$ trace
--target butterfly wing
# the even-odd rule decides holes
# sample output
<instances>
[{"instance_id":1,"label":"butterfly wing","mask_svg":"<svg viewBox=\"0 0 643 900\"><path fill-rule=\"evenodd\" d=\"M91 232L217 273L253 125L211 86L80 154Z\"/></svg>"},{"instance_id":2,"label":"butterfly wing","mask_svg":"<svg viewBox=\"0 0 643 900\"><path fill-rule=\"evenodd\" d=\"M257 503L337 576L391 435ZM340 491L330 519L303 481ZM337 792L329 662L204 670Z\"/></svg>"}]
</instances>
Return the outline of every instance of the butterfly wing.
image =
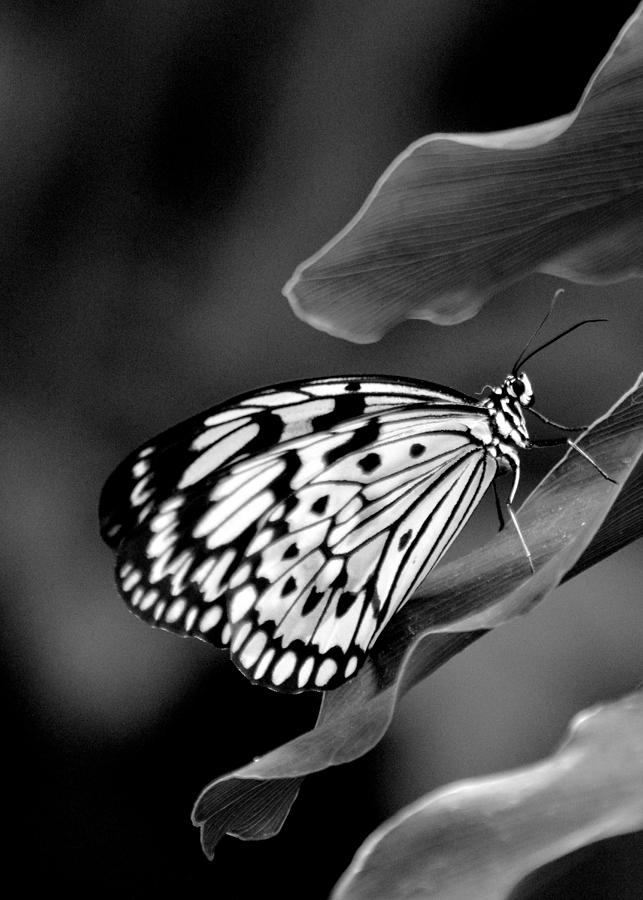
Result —
<instances>
[{"instance_id":1,"label":"butterfly wing","mask_svg":"<svg viewBox=\"0 0 643 900\"><path fill-rule=\"evenodd\" d=\"M298 450L313 445L337 424L375 417L381 410L431 403L475 403L470 398L446 388L412 380L371 377L340 377L294 382L244 395L208 410L172 428L133 452L112 474L103 488L99 509L102 537L117 553L117 583L127 605L141 618L182 635L195 635L223 647L229 640L224 595L228 579L240 564L261 519L263 502L276 503L291 492L289 479L298 462ZM235 483L230 469L245 460L259 467L251 486L224 494ZM222 523L217 535L195 536L199 524L207 516L219 515ZM252 485L263 485L261 500L251 499ZM217 491L217 484L225 478L227 487Z\"/></svg>"},{"instance_id":2,"label":"butterfly wing","mask_svg":"<svg viewBox=\"0 0 643 900\"><path fill-rule=\"evenodd\" d=\"M297 465L290 477L291 492L287 499L262 511L252 538L245 549L244 562L231 574L226 592L231 655L236 664L251 680L276 689L292 691L335 687L357 671L382 629L452 543L496 475L496 460L484 449L489 424L486 412L468 407L432 406L384 412L351 428L350 444L337 444L347 433L341 425L313 445L297 449ZM261 481L274 459L257 468L241 465L233 476ZM220 528L220 519L216 515L199 526Z\"/></svg>"}]
</instances>

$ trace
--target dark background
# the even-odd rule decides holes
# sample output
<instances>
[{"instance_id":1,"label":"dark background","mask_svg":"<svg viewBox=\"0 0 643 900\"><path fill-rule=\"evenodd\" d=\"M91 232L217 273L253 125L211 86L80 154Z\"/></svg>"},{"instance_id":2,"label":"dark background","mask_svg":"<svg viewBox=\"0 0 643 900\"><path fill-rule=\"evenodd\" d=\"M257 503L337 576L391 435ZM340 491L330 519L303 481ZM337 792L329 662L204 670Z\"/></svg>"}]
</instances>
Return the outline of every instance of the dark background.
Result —
<instances>
[{"instance_id":1,"label":"dark background","mask_svg":"<svg viewBox=\"0 0 643 900\"><path fill-rule=\"evenodd\" d=\"M352 216L382 169L411 141L432 131L501 129L568 113L635 3L614 1L595 14L584 3L436 0L314 2L215 0L96 2L4 1L0 10L0 263L2 446L0 665L3 671L4 819L15 840L4 861L18 864L23 885L83 896L155 897L203 893L209 897L325 897L365 835L403 804L450 780L525 764L551 752L576 710L633 689L641 675L641 547L631 546L563 588L525 620L500 629L451 662L404 701L390 735L368 758L308 779L281 836L255 845L224 839L213 864L206 862L189 819L192 802L205 783L298 733L314 721L315 697L283 697L252 687L210 647L150 629L128 614L113 585L111 555L97 537L96 504L102 481L128 450L165 427L232 394L288 378L358 371L394 373L437 381L471 393L503 377L560 282L537 276L500 295L472 321L450 329L409 322L375 345L357 346L319 333L295 318L279 291L295 267ZM589 420L615 401L638 373L643 322L640 281L600 287L570 285L556 315L561 327L588 315L609 315L609 325L585 330L533 361L530 371L542 410L556 420ZM552 873L566 878L548 893L541 883L529 896L638 898L643 872L643 843L636 835L585 851ZM492 535L494 519L483 510L460 543L460 549ZM526 460L525 492L556 457L543 452Z\"/></svg>"}]
</instances>

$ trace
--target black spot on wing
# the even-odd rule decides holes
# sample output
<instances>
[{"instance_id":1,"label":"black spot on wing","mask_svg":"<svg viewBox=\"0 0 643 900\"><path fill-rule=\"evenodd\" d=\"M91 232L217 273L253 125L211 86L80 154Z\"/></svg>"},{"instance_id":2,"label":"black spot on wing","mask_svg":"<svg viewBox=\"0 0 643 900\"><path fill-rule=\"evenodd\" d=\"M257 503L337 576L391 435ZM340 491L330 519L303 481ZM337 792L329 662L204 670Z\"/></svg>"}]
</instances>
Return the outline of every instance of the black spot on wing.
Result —
<instances>
[{"instance_id":1,"label":"black spot on wing","mask_svg":"<svg viewBox=\"0 0 643 900\"><path fill-rule=\"evenodd\" d=\"M295 579L292 575L286 581L283 586L281 592L284 597L294 592L297 588L297 584Z\"/></svg>"},{"instance_id":2,"label":"black spot on wing","mask_svg":"<svg viewBox=\"0 0 643 900\"><path fill-rule=\"evenodd\" d=\"M311 506L311 511L318 515L322 515L325 511L327 507L329 499L329 495L324 495L317 498Z\"/></svg>"},{"instance_id":3,"label":"black spot on wing","mask_svg":"<svg viewBox=\"0 0 643 900\"><path fill-rule=\"evenodd\" d=\"M366 423L357 427L345 443L328 451L324 456L325 463L329 465L348 454L359 450L373 443L378 439L380 431L380 427L376 417L369 419Z\"/></svg>"},{"instance_id":4,"label":"black spot on wing","mask_svg":"<svg viewBox=\"0 0 643 900\"><path fill-rule=\"evenodd\" d=\"M344 565L342 569L333 581L332 584L333 589L343 588L346 584L348 579L347 567Z\"/></svg>"},{"instance_id":5,"label":"black spot on wing","mask_svg":"<svg viewBox=\"0 0 643 900\"><path fill-rule=\"evenodd\" d=\"M358 595L350 591L344 591L337 602L336 613L337 617L340 618L348 612L353 605Z\"/></svg>"},{"instance_id":6,"label":"black spot on wing","mask_svg":"<svg viewBox=\"0 0 643 900\"><path fill-rule=\"evenodd\" d=\"M284 503L284 508L286 515L298 506L299 502L300 502L295 494L291 493L285 498Z\"/></svg>"},{"instance_id":7,"label":"black spot on wing","mask_svg":"<svg viewBox=\"0 0 643 900\"><path fill-rule=\"evenodd\" d=\"M380 466L382 461L379 453L371 452L365 456L358 460L358 465L363 472L368 473L372 472Z\"/></svg>"},{"instance_id":8,"label":"black spot on wing","mask_svg":"<svg viewBox=\"0 0 643 900\"><path fill-rule=\"evenodd\" d=\"M280 416L273 410L266 410L252 416L259 426L259 430L255 437L249 441L244 451L249 455L252 455L264 451L273 447L281 440L284 428L284 423Z\"/></svg>"},{"instance_id":9,"label":"black spot on wing","mask_svg":"<svg viewBox=\"0 0 643 900\"><path fill-rule=\"evenodd\" d=\"M306 600L302 609L302 615L305 616L314 611L324 597L324 591L318 591L314 588L312 588Z\"/></svg>"},{"instance_id":10,"label":"black spot on wing","mask_svg":"<svg viewBox=\"0 0 643 900\"><path fill-rule=\"evenodd\" d=\"M282 559L286 560L287 559L291 559L297 557L299 550L296 541L287 547L283 554Z\"/></svg>"},{"instance_id":11,"label":"black spot on wing","mask_svg":"<svg viewBox=\"0 0 643 900\"><path fill-rule=\"evenodd\" d=\"M292 493L290 486L292 479L301 466L300 458L296 451L289 451L281 457L285 463L284 469L271 484L271 490L275 497L275 503L283 506L283 511L280 519L271 522L275 538L282 536L288 532L288 515L300 502L296 495ZM279 498L283 498L282 504L279 504Z\"/></svg>"},{"instance_id":12,"label":"black spot on wing","mask_svg":"<svg viewBox=\"0 0 643 900\"><path fill-rule=\"evenodd\" d=\"M325 414L316 417L311 420L315 431L330 430L336 423L360 416L365 412L365 398L359 393L352 392L339 395L335 398L333 410Z\"/></svg>"},{"instance_id":13,"label":"black spot on wing","mask_svg":"<svg viewBox=\"0 0 643 900\"><path fill-rule=\"evenodd\" d=\"M412 458L417 458L421 456L425 452L426 448L424 444L418 443L412 443L409 453Z\"/></svg>"},{"instance_id":14,"label":"black spot on wing","mask_svg":"<svg viewBox=\"0 0 643 900\"><path fill-rule=\"evenodd\" d=\"M345 388L344 388L346 392L355 392L361 390L361 383L358 381L350 381L346 383Z\"/></svg>"},{"instance_id":15,"label":"black spot on wing","mask_svg":"<svg viewBox=\"0 0 643 900\"><path fill-rule=\"evenodd\" d=\"M400 536L398 544L398 549L401 550L405 548L409 542L412 536L412 531L410 529Z\"/></svg>"},{"instance_id":16,"label":"black spot on wing","mask_svg":"<svg viewBox=\"0 0 643 900\"><path fill-rule=\"evenodd\" d=\"M271 526L274 532L274 538L280 537L288 533L290 529L288 516L299 504L300 502L295 493L289 493L283 501L283 512L280 520L271 521ZM287 489L290 490L289 486Z\"/></svg>"}]
</instances>

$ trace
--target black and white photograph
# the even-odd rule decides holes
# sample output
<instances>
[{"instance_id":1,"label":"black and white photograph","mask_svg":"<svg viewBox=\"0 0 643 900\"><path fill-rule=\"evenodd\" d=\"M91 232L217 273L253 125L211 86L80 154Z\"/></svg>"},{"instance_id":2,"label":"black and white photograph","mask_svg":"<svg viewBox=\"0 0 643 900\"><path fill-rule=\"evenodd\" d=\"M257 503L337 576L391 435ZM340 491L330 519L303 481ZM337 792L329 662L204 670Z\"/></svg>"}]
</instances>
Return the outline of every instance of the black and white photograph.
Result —
<instances>
[{"instance_id":1,"label":"black and white photograph","mask_svg":"<svg viewBox=\"0 0 643 900\"><path fill-rule=\"evenodd\" d=\"M2 411L0 649L5 767L7 896L320 900L639 900L643 895L643 49L643 4L489 0L267 0L5 1L0 8L0 381Z\"/></svg>"}]
</instances>

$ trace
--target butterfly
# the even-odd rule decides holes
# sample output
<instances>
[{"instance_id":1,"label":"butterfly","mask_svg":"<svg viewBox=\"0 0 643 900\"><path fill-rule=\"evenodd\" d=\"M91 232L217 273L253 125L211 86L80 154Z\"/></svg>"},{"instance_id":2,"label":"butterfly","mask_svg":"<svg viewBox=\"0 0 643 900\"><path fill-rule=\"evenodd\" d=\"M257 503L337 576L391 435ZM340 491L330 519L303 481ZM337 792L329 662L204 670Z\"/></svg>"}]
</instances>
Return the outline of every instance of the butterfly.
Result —
<instances>
[{"instance_id":1,"label":"butterfly","mask_svg":"<svg viewBox=\"0 0 643 900\"><path fill-rule=\"evenodd\" d=\"M539 446L568 443L599 468L570 438L533 442L528 435L526 412L562 429L533 408L534 395L529 379L519 368L533 355L579 326L599 319L575 324L525 357L529 342L504 382L477 399L443 386L412 379L371 376L330 377L290 382L241 395L176 425L130 454L105 482L100 501L101 534L116 554L116 581L125 603L140 619L180 635L196 637L228 650L235 664L252 682L289 692L332 689L355 675L384 628L454 541L492 484L502 527L504 523L494 479L505 471L514 475L506 506L532 571L532 559L512 508L520 477L520 452Z\"/></svg>"}]
</instances>

